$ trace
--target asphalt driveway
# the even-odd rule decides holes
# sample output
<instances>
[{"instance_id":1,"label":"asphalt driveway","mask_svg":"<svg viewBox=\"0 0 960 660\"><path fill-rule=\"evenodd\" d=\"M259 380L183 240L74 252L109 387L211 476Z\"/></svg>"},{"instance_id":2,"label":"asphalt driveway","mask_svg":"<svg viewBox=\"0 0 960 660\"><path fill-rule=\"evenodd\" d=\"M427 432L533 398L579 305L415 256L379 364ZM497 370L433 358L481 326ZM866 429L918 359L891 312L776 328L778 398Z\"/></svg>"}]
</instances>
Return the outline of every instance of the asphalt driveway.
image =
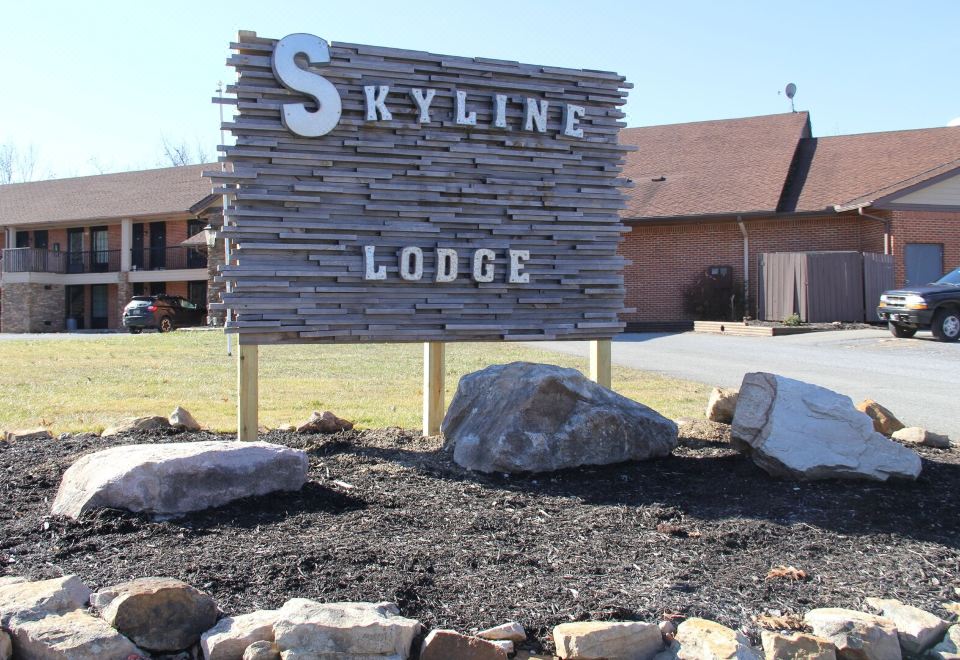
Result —
<instances>
[{"instance_id":1,"label":"asphalt driveway","mask_svg":"<svg viewBox=\"0 0 960 660\"><path fill-rule=\"evenodd\" d=\"M887 331L870 329L826 332L780 337L739 337L692 333L647 333L622 335L613 344L613 360L617 364L724 387L738 387L745 372L766 371L817 384L850 396L855 402L865 398L873 398L889 408L907 425L918 425L960 441L960 407L956 390L960 368L960 345L937 342L927 333L920 333L912 340L893 339ZM583 342L545 342L538 346L566 353L586 355L587 345Z\"/></svg>"}]
</instances>

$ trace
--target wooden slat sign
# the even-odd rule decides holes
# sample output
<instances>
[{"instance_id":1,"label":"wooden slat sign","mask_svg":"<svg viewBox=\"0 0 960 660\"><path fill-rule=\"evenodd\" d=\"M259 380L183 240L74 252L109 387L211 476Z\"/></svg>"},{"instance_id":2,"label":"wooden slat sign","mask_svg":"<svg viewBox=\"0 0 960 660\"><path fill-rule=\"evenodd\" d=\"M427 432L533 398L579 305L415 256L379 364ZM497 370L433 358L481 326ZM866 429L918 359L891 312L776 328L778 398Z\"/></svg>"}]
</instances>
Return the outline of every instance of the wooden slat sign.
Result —
<instances>
[{"instance_id":1,"label":"wooden slat sign","mask_svg":"<svg viewBox=\"0 0 960 660\"><path fill-rule=\"evenodd\" d=\"M618 216L627 180L620 178L625 147L617 144L628 84L617 74L350 44L330 44L312 35L294 34L277 41L241 31L228 63L237 70L237 83L229 88L238 111L227 125L237 144L223 147L228 171L207 173L230 200L224 233L232 242L236 262L220 271L230 287L222 302L234 315L226 330L240 334L240 343L448 341L571 339L606 339L622 330L624 260L616 251L625 229Z\"/></svg>"}]
</instances>

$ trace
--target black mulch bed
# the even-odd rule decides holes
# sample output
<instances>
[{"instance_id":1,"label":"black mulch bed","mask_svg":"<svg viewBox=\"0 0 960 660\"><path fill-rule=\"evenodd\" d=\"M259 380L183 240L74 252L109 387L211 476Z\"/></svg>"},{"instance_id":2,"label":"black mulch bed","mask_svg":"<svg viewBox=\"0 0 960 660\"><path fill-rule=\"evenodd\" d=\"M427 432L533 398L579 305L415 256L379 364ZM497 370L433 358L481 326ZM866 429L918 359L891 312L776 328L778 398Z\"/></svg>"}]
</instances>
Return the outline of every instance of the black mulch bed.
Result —
<instances>
[{"instance_id":1,"label":"black mulch bed","mask_svg":"<svg viewBox=\"0 0 960 660\"><path fill-rule=\"evenodd\" d=\"M225 613L235 614L278 606L293 596L329 601L391 601L425 625L469 631L511 620L523 622L532 638L531 649L550 650L549 632L556 623L579 619L658 620L665 615L703 616L746 631L756 642L759 630L753 617L773 609L784 615L823 606L860 608L866 595L896 597L952 620L942 603L960 598L960 451L921 450L925 469L917 483L790 482L773 479L730 450L719 426L702 423L684 426L682 445L667 459L512 478L465 473L435 442L395 428L322 437L272 432L266 440L310 450L310 482L301 492L255 498L169 522L113 511L100 511L75 522L46 516L63 471L80 455L121 443L208 440L212 434L158 435L105 439L80 434L56 441L0 444L0 574L21 574L37 580L74 572L93 588L151 574L176 577L212 593ZM765 580L770 568L783 563L807 572L807 581Z\"/></svg>"}]
</instances>

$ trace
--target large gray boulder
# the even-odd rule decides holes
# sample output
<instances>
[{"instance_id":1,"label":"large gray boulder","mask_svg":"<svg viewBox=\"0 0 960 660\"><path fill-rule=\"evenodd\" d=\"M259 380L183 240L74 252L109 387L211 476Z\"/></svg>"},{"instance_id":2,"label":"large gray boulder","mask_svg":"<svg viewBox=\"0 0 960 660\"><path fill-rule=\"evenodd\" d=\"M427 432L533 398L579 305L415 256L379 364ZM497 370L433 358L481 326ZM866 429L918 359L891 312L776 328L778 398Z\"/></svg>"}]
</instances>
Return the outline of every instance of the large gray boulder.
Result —
<instances>
[{"instance_id":1,"label":"large gray boulder","mask_svg":"<svg viewBox=\"0 0 960 660\"><path fill-rule=\"evenodd\" d=\"M741 388L731 431L734 444L750 454L756 464L772 475L804 479L855 478L885 481L890 478L916 479L921 471L921 461L916 452L890 440L874 430L873 423L867 415L856 410L850 398L824 388L773 374L760 372L745 374Z\"/></svg>"},{"instance_id":2,"label":"large gray boulder","mask_svg":"<svg viewBox=\"0 0 960 660\"><path fill-rule=\"evenodd\" d=\"M448 442L454 444L454 461L465 468L485 472L542 472L587 465L608 464L668 455L676 447L678 432L676 424L653 410L588 380L579 371L550 365L517 362L492 366L462 377L442 425L442 430Z\"/></svg>"},{"instance_id":3,"label":"large gray boulder","mask_svg":"<svg viewBox=\"0 0 960 660\"><path fill-rule=\"evenodd\" d=\"M78 518L83 512L97 508L112 508L166 515L175 515L222 505L237 499L279 491L298 491L306 481L308 459L304 452L265 442L211 441L207 442L133 445L115 447L83 456L65 472L52 507L52 514Z\"/></svg>"}]
</instances>

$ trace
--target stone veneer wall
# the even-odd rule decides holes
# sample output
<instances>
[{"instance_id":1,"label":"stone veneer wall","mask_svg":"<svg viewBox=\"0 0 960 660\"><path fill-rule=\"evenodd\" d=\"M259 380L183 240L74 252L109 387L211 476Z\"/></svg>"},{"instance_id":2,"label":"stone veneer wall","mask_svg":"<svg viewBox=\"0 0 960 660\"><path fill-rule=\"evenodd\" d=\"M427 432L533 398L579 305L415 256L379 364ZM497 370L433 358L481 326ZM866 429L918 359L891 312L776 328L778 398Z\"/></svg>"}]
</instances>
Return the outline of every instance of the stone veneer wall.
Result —
<instances>
[{"instance_id":1,"label":"stone veneer wall","mask_svg":"<svg viewBox=\"0 0 960 660\"><path fill-rule=\"evenodd\" d=\"M0 322L3 332L24 333L60 332L65 331L64 305L65 299L65 286L57 284L18 283L6 283L2 290L2 316Z\"/></svg>"}]
</instances>

